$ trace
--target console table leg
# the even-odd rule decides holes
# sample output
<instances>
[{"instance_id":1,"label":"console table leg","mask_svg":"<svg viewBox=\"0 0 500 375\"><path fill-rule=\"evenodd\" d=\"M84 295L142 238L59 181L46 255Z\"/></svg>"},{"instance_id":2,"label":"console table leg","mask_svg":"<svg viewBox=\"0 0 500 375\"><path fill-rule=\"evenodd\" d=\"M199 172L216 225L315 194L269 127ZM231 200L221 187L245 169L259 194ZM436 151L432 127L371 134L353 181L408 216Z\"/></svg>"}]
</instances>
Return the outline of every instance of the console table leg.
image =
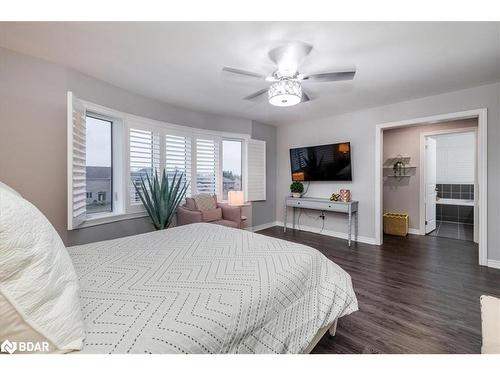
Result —
<instances>
[{"instance_id":1,"label":"console table leg","mask_svg":"<svg viewBox=\"0 0 500 375\"><path fill-rule=\"evenodd\" d=\"M292 221L293 219L292 227L294 231L295 229L296 213L296 207L293 207L293 216Z\"/></svg>"},{"instance_id":2,"label":"console table leg","mask_svg":"<svg viewBox=\"0 0 500 375\"><path fill-rule=\"evenodd\" d=\"M286 202L285 200L284 213L284 225L283 229L284 233L286 233L287 221L287 207Z\"/></svg>"},{"instance_id":3,"label":"console table leg","mask_svg":"<svg viewBox=\"0 0 500 375\"><path fill-rule=\"evenodd\" d=\"M351 230L352 214L350 209L349 208L348 217L348 227L349 225L348 232L348 245L350 248L351 244Z\"/></svg>"}]
</instances>

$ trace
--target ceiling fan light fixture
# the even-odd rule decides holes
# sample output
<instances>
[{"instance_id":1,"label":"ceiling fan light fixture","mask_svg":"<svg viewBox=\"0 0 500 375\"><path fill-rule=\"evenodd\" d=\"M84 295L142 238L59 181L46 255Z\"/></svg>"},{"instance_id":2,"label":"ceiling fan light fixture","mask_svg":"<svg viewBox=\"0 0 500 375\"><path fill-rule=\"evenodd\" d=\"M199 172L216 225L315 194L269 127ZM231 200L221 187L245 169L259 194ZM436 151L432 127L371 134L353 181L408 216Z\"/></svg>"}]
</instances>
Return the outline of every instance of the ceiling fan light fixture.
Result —
<instances>
[{"instance_id":1,"label":"ceiling fan light fixture","mask_svg":"<svg viewBox=\"0 0 500 375\"><path fill-rule=\"evenodd\" d=\"M292 106L300 103L302 96L302 88L300 84L297 80L289 79L284 79L277 82L273 83L270 87L268 91L268 98L271 105L282 107Z\"/></svg>"}]
</instances>

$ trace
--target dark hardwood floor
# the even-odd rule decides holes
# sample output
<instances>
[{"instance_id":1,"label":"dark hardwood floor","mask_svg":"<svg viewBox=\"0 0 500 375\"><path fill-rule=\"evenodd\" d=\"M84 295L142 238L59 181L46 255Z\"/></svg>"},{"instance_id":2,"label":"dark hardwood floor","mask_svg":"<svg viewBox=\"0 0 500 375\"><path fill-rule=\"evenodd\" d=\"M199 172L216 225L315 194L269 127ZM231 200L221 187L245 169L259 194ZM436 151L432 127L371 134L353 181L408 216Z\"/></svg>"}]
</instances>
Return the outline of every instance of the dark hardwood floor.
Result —
<instances>
[{"instance_id":1,"label":"dark hardwood floor","mask_svg":"<svg viewBox=\"0 0 500 375\"><path fill-rule=\"evenodd\" d=\"M271 227L258 233L315 247L351 275L359 304L359 311L340 319L336 337L324 336L312 353L479 353L481 346L480 295L485 294L500 296L500 270L478 266L477 245L472 242L438 237L409 235L405 238L386 236L382 247L354 243L352 248L348 248L346 241L312 233L288 230L285 235L281 227Z\"/></svg>"}]
</instances>

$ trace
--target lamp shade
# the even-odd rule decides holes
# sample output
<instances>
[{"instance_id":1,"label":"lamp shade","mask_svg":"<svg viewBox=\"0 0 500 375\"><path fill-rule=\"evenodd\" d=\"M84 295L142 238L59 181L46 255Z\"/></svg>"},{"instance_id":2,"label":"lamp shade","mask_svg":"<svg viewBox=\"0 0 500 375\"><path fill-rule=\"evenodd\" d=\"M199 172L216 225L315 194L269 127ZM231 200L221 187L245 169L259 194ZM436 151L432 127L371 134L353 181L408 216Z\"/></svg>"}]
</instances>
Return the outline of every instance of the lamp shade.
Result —
<instances>
[{"instance_id":1,"label":"lamp shade","mask_svg":"<svg viewBox=\"0 0 500 375\"><path fill-rule=\"evenodd\" d=\"M301 102L302 94L302 88L300 84L297 80L289 79L284 79L274 83L269 87L268 94L269 103L273 105L282 107L291 106L295 105Z\"/></svg>"},{"instance_id":2,"label":"lamp shade","mask_svg":"<svg viewBox=\"0 0 500 375\"><path fill-rule=\"evenodd\" d=\"M243 191L229 191L228 194L228 201L229 205L238 206L244 205L244 195Z\"/></svg>"}]
</instances>

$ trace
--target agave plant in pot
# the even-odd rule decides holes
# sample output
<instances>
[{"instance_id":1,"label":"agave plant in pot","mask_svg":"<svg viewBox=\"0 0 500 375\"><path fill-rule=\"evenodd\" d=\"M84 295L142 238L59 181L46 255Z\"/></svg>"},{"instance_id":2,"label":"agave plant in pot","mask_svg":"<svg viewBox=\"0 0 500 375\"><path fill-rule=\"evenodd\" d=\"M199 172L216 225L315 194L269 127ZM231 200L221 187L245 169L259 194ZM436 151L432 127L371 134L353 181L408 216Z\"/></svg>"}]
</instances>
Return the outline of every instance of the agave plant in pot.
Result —
<instances>
[{"instance_id":1,"label":"agave plant in pot","mask_svg":"<svg viewBox=\"0 0 500 375\"><path fill-rule=\"evenodd\" d=\"M294 181L290 186L290 190L294 198L300 198L304 190L304 187L302 183L297 181Z\"/></svg>"},{"instance_id":2,"label":"agave plant in pot","mask_svg":"<svg viewBox=\"0 0 500 375\"><path fill-rule=\"evenodd\" d=\"M136 191L147 212L151 219L154 226L157 230L164 229L169 227L176 211L178 207L185 195L189 185L189 181L184 178L184 174L176 171L173 176L169 177L164 169L160 180L157 170L152 177L147 173L145 178L141 174L140 179L136 179L133 183Z\"/></svg>"}]
</instances>

